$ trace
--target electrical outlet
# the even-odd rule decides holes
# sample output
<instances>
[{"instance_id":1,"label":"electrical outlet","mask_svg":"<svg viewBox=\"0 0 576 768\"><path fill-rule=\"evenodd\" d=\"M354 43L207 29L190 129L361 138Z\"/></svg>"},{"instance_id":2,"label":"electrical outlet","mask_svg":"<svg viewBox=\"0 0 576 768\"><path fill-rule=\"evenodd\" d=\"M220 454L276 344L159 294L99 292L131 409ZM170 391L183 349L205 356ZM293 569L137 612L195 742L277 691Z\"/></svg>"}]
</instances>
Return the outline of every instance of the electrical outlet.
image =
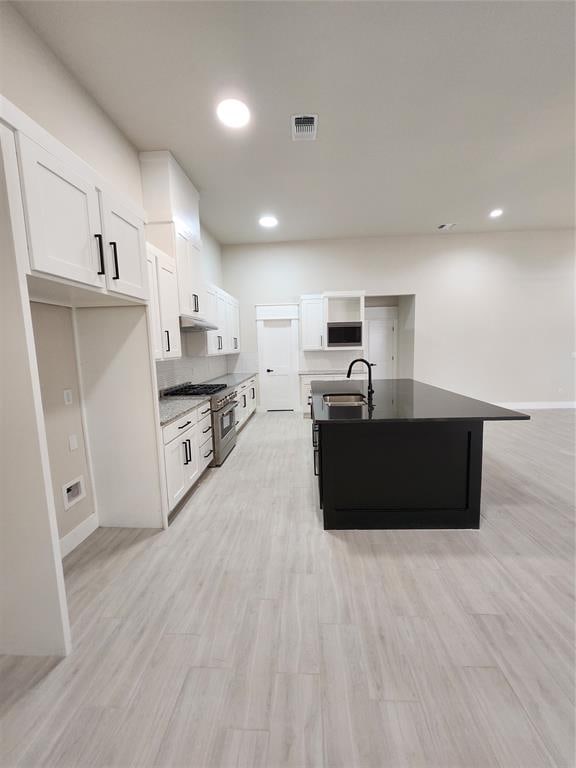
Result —
<instances>
[{"instance_id":1,"label":"electrical outlet","mask_svg":"<svg viewBox=\"0 0 576 768\"><path fill-rule=\"evenodd\" d=\"M67 405L71 405L73 401L72 394L72 390L70 389L65 389L64 392L64 403Z\"/></svg>"},{"instance_id":2,"label":"electrical outlet","mask_svg":"<svg viewBox=\"0 0 576 768\"><path fill-rule=\"evenodd\" d=\"M78 448L78 442L76 434L70 434L68 440L69 438L69 449L71 452L77 450Z\"/></svg>"}]
</instances>

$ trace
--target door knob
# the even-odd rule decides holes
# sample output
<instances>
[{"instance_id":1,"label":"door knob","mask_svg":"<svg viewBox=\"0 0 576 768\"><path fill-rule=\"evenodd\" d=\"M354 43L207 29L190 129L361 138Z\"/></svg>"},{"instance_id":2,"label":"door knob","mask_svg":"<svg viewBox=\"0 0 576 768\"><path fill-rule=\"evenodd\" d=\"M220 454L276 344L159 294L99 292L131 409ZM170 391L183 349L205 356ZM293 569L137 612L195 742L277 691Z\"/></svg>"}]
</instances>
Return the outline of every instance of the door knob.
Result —
<instances>
[{"instance_id":1,"label":"door knob","mask_svg":"<svg viewBox=\"0 0 576 768\"><path fill-rule=\"evenodd\" d=\"M267 368L266 371L266 372L271 373L269 372L273 372L273 369L271 369Z\"/></svg>"}]
</instances>

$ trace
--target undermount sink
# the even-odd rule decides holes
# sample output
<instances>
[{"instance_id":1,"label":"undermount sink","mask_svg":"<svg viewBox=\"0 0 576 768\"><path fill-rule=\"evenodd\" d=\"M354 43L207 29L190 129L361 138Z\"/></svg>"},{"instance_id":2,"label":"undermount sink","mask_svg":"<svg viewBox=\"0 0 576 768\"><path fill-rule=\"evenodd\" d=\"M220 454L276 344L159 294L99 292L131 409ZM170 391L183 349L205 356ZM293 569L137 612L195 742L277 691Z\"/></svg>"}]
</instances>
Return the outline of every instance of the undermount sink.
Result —
<instances>
[{"instance_id":1,"label":"undermount sink","mask_svg":"<svg viewBox=\"0 0 576 768\"><path fill-rule=\"evenodd\" d=\"M363 394L357 393L342 394L338 393L339 394L326 394L322 397L325 403L330 406L336 405L349 406L361 406L366 404L366 400Z\"/></svg>"}]
</instances>

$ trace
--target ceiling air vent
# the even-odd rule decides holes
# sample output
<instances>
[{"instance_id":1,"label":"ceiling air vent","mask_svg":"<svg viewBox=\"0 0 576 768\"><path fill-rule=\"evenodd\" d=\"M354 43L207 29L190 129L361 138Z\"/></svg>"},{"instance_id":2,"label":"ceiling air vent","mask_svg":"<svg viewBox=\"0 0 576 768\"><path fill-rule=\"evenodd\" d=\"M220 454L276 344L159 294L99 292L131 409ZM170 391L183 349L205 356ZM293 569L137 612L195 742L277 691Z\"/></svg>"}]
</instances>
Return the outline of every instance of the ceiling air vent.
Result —
<instances>
[{"instance_id":1,"label":"ceiling air vent","mask_svg":"<svg viewBox=\"0 0 576 768\"><path fill-rule=\"evenodd\" d=\"M456 224L452 223L448 223L444 224L441 224L437 226L437 230L441 232L449 232L453 230L455 228Z\"/></svg>"},{"instance_id":2,"label":"ceiling air vent","mask_svg":"<svg viewBox=\"0 0 576 768\"><path fill-rule=\"evenodd\" d=\"M318 115L293 115L291 120L292 141L309 140L315 140L317 136Z\"/></svg>"}]
</instances>

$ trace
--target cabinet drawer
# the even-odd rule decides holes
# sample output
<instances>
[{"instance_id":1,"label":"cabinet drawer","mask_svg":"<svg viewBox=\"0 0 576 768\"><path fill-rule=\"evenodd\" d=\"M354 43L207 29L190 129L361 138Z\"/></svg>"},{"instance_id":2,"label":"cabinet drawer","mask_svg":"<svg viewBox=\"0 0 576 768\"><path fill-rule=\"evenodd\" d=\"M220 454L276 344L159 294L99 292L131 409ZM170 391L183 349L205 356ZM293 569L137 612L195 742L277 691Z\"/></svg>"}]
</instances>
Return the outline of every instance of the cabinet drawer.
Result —
<instances>
[{"instance_id":1,"label":"cabinet drawer","mask_svg":"<svg viewBox=\"0 0 576 768\"><path fill-rule=\"evenodd\" d=\"M169 443L177 437L182 435L188 429L197 424L198 418L198 409L193 409L163 428L163 442L165 445Z\"/></svg>"},{"instance_id":2,"label":"cabinet drawer","mask_svg":"<svg viewBox=\"0 0 576 768\"><path fill-rule=\"evenodd\" d=\"M213 442L211 437L199 446L199 459L200 471L203 471L211 462L213 458Z\"/></svg>"},{"instance_id":3,"label":"cabinet drawer","mask_svg":"<svg viewBox=\"0 0 576 768\"><path fill-rule=\"evenodd\" d=\"M201 418L199 416L198 425L198 429L199 441L202 442L205 440L212 438L212 424L211 415L209 414Z\"/></svg>"}]
</instances>

